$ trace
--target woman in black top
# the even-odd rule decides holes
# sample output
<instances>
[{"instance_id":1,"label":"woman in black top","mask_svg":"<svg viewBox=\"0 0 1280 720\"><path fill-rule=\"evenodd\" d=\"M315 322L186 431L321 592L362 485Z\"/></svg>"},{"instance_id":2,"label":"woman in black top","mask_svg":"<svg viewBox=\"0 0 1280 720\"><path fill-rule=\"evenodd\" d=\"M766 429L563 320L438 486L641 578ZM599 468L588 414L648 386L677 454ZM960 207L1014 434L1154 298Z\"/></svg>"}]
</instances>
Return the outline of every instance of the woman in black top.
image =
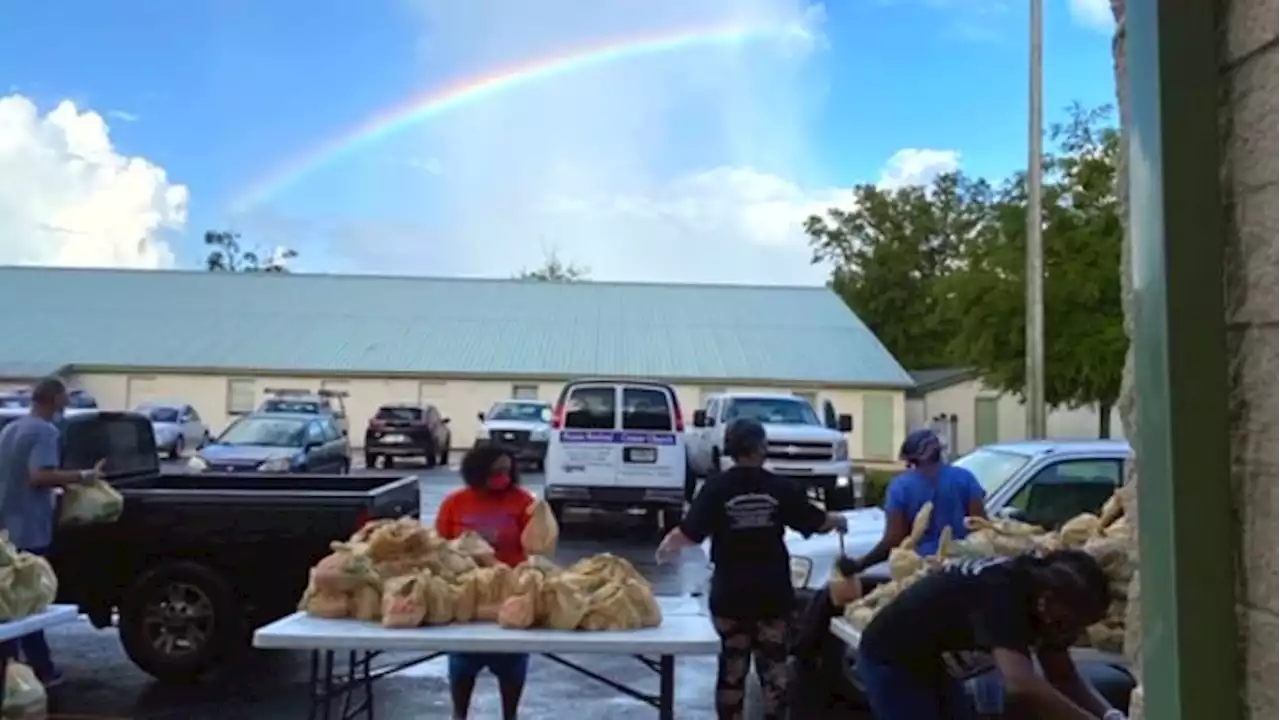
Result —
<instances>
[{"instance_id":1,"label":"woman in black top","mask_svg":"<svg viewBox=\"0 0 1280 720\"><path fill-rule=\"evenodd\" d=\"M926 720L976 717L960 681L997 668L1003 682L1009 716L1054 720L1089 720L1121 718L1079 675L1067 650L1087 626L1103 619L1110 601L1107 576L1093 557L1078 550L1062 550L1040 557L973 559L952 562L936 573L919 580L878 613L862 634L857 665L877 720ZM1033 652L1044 672L1042 677L1031 660Z\"/></svg>"},{"instance_id":2,"label":"woman in black top","mask_svg":"<svg viewBox=\"0 0 1280 720\"><path fill-rule=\"evenodd\" d=\"M716 696L717 715L721 718L742 718L746 676L754 655L763 690L764 718L782 718L786 689L787 631L794 598L790 574L790 559L782 537L787 526L807 535L835 530L846 531L845 517L825 512L810 503L801 485L765 470L766 437L763 425L751 419L732 420L725 430L725 453L735 461L733 468L707 480L693 501L684 522L665 537L657 552L660 562L710 536L713 571L709 601L714 623L722 640Z\"/></svg>"}]
</instances>

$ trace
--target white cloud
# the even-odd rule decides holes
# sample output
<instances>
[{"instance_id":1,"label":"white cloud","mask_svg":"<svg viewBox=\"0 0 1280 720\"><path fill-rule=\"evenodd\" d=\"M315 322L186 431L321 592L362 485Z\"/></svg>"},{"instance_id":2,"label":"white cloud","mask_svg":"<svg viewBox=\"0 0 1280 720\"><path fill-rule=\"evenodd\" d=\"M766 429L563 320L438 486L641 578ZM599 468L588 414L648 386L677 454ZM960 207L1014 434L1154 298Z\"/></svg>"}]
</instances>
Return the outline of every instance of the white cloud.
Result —
<instances>
[{"instance_id":1,"label":"white cloud","mask_svg":"<svg viewBox=\"0 0 1280 720\"><path fill-rule=\"evenodd\" d=\"M952 150L905 148L896 152L891 156L882 170L878 184L884 187L893 188L914 185L927 185L940 175L958 170L960 166L960 152Z\"/></svg>"},{"instance_id":2,"label":"white cloud","mask_svg":"<svg viewBox=\"0 0 1280 720\"><path fill-rule=\"evenodd\" d=\"M135 113L122 110L109 110L106 115L111 119L129 123L138 122L141 118L141 116Z\"/></svg>"},{"instance_id":3,"label":"white cloud","mask_svg":"<svg viewBox=\"0 0 1280 720\"><path fill-rule=\"evenodd\" d=\"M1111 0L1067 0L1072 18L1081 25L1102 32L1109 33L1115 30L1115 21L1111 5Z\"/></svg>"},{"instance_id":4,"label":"white cloud","mask_svg":"<svg viewBox=\"0 0 1280 720\"><path fill-rule=\"evenodd\" d=\"M165 232L179 229L185 224L188 188L170 182L164 170L143 158L122 156L112 147L106 122L97 112L81 111L68 100L42 116L33 102L20 95L0 96L0 263L112 267L168 267L175 259L163 237Z\"/></svg>"}]
</instances>

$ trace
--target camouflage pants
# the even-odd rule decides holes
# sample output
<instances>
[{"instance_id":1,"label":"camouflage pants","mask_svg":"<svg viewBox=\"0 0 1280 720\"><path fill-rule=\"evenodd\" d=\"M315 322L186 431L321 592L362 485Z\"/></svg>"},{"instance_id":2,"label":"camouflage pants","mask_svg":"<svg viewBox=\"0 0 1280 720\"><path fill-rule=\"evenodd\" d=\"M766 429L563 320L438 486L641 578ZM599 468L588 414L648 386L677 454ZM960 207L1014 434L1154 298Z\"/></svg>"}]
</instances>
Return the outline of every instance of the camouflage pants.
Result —
<instances>
[{"instance_id":1,"label":"camouflage pants","mask_svg":"<svg viewBox=\"0 0 1280 720\"><path fill-rule=\"evenodd\" d=\"M788 624L787 619L745 620L715 617L714 624L721 638L721 649L716 690L717 717L721 720L743 720L746 681L753 656L761 683L763 699L763 717L767 720L779 720L784 716L787 678Z\"/></svg>"}]
</instances>

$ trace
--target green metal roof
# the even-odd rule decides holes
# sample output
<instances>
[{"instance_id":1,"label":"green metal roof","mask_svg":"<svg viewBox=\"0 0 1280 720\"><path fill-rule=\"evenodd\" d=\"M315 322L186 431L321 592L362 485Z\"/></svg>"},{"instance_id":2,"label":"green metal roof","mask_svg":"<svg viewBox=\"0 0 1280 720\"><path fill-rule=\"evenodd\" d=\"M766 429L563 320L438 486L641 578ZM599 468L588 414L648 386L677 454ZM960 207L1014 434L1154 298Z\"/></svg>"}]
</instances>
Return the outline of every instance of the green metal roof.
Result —
<instances>
[{"instance_id":1,"label":"green metal roof","mask_svg":"<svg viewBox=\"0 0 1280 720\"><path fill-rule=\"evenodd\" d=\"M912 379L836 294L821 287L764 287L596 282L554 283L514 280L66 269L0 267L0 365L251 369L327 373L471 373L537 376L611 375L681 379L763 379L850 385L912 386Z\"/></svg>"}]
</instances>

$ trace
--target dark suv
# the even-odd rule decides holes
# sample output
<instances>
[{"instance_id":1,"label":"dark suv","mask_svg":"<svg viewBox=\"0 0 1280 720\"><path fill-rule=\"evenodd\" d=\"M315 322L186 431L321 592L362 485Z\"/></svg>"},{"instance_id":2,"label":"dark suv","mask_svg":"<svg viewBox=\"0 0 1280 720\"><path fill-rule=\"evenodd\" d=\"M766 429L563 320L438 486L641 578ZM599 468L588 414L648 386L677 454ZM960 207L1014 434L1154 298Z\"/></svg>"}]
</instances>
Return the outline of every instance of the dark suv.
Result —
<instances>
[{"instance_id":1,"label":"dark suv","mask_svg":"<svg viewBox=\"0 0 1280 720\"><path fill-rule=\"evenodd\" d=\"M434 405L388 404L380 407L369 423L365 436L364 450L366 468L376 468L380 458L384 467L393 467L396 458L413 457L423 457L428 468L441 464L447 466L451 444L450 419L442 416Z\"/></svg>"}]
</instances>

